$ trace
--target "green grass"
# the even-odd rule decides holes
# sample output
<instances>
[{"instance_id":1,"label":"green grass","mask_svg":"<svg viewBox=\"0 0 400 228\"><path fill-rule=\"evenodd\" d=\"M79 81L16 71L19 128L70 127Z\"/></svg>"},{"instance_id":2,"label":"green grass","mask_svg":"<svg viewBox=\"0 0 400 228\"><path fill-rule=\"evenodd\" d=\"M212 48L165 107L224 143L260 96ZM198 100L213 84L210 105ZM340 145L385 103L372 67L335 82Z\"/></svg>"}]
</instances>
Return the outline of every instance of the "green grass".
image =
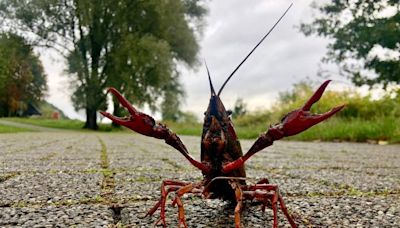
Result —
<instances>
[{"instance_id":1,"label":"green grass","mask_svg":"<svg viewBox=\"0 0 400 228\"><path fill-rule=\"evenodd\" d=\"M318 140L325 141L347 141L356 142L379 141L387 141L390 143L400 143L400 119L393 117L383 117L370 120L356 119L334 118L315 126L298 135L286 138L287 140L310 141ZM268 120L263 123L255 123L243 126L239 124L235 126L236 132L240 140L241 139L254 139L267 130L269 125ZM191 135L200 136L202 131L202 124L167 123L169 128L178 134L183 135Z\"/></svg>"},{"instance_id":2,"label":"green grass","mask_svg":"<svg viewBox=\"0 0 400 228\"><path fill-rule=\"evenodd\" d=\"M166 122L162 122L167 125L167 127L177 134L180 135L185 135L200 136L202 132L202 124L198 123L177 123L168 121Z\"/></svg>"},{"instance_id":3,"label":"green grass","mask_svg":"<svg viewBox=\"0 0 400 228\"><path fill-rule=\"evenodd\" d=\"M325 141L347 141L356 142L379 141L387 141L390 143L400 143L400 119L393 117L382 117L369 120L364 120L360 118L333 118L325 122L315 126L298 135L286 138L287 140L310 141L318 140ZM82 129L84 122L77 120L62 120L40 119L16 118L7 118L7 120L40 126L54 128L87 131ZM243 125L239 120L235 128L239 139L253 139L258 138L259 134L266 131L271 121L267 120L248 121ZM167 122L166 124L171 130L179 135L191 135L200 137L202 130L202 123L181 123ZM14 132L33 131L28 129L12 127L0 125L0 133L8 132L10 133ZM125 128L112 128L110 124L100 124L100 131L108 132L111 131L123 132ZM128 129L124 131L130 132Z\"/></svg>"},{"instance_id":4,"label":"green grass","mask_svg":"<svg viewBox=\"0 0 400 228\"><path fill-rule=\"evenodd\" d=\"M82 127L84 123L82 121L76 120L71 120L63 119L57 120L51 119L31 118L6 118L6 120L21 123L34 125L39 126L52 128L67 129L75 130L82 129Z\"/></svg>"},{"instance_id":5,"label":"green grass","mask_svg":"<svg viewBox=\"0 0 400 228\"><path fill-rule=\"evenodd\" d=\"M56 120L52 119L32 118L18 118L12 117L14 118L5 118L5 120L10 121L21 123L29 124L44 127L62 129L70 130L74 130L85 131L85 129L83 129L84 123L83 121L77 120L62 119ZM103 131L107 132L112 131L120 131L123 129L121 128L113 128L112 129L111 124L99 124L99 131Z\"/></svg>"},{"instance_id":6,"label":"green grass","mask_svg":"<svg viewBox=\"0 0 400 228\"><path fill-rule=\"evenodd\" d=\"M235 128L238 138L241 139L254 139L258 137L259 137L259 135L267 130L269 125L265 124L258 124L260 125L252 126L236 126L235 124Z\"/></svg>"},{"instance_id":7,"label":"green grass","mask_svg":"<svg viewBox=\"0 0 400 228\"><path fill-rule=\"evenodd\" d=\"M27 132L31 132L34 130L23 128L16 127L5 125L1 125L0 123L0 133L10 133Z\"/></svg>"},{"instance_id":8,"label":"green grass","mask_svg":"<svg viewBox=\"0 0 400 228\"><path fill-rule=\"evenodd\" d=\"M345 119L335 118L319 125L315 126L308 130L296 136L291 137L290 139L295 140L309 141L311 140L334 141L341 141L364 142L372 140L373 141L387 141L391 143L400 143L400 119L392 117L386 118L377 118L373 120L351 119Z\"/></svg>"},{"instance_id":9,"label":"green grass","mask_svg":"<svg viewBox=\"0 0 400 228\"><path fill-rule=\"evenodd\" d=\"M390 143L400 143L400 119L392 117L376 118L372 120L354 119L333 118L318 125L314 126L300 134L286 138L287 140L308 141L320 140L323 141L349 141L353 142L382 141L387 141ZM258 137L259 133L266 131L268 125L264 124L260 124L260 126L253 125L253 126L236 127L239 138L249 139Z\"/></svg>"}]
</instances>

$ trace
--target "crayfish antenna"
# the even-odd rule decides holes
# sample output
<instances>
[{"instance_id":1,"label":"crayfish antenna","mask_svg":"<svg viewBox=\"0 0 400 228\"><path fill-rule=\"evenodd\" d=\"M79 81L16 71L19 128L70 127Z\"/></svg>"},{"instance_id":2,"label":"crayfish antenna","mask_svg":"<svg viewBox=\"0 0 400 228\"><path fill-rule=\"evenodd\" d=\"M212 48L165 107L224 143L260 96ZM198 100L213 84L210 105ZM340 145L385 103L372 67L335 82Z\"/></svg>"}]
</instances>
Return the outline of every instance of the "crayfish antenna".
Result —
<instances>
[{"instance_id":1,"label":"crayfish antenna","mask_svg":"<svg viewBox=\"0 0 400 228\"><path fill-rule=\"evenodd\" d=\"M218 92L218 95L219 97L223 89L227 83L231 78L234 74L240 67L248 58L255 50L265 39L273 30L290 9L292 7L293 3L290 4L290 5L282 15L275 23L270 29L262 38L257 44L248 54L240 63L228 77L223 84Z\"/></svg>"},{"instance_id":2,"label":"crayfish antenna","mask_svg":"<svg viewBox=\"0 0 400 228\"><path fill-rule=\"evenodd\" d=\"M211 79L210 73L206 62L204 58L204 61L207 71L209 81L211 93L211 96L216 95Z\"/></svg>"}]
</instances>

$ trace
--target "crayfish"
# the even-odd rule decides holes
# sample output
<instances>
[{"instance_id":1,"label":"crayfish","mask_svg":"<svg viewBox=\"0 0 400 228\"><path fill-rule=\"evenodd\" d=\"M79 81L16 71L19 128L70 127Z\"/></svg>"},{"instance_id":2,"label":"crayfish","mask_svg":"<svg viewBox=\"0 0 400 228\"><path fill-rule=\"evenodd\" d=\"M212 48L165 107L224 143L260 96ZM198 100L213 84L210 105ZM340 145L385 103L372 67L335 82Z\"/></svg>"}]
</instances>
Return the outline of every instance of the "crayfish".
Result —
<instances>
[{"instance_id":1,"label":"crayfish","mask_svg":"<svg viewBox=\"0 0 400 228\"><path fill-rule=\"evenodd\" d=\"M252 185L246 184L245 162L256 153L269 146L275 141L285 137L295 135L327 119L342 109L345 106L338 106L323 114L314 114L310 112L311 106L319 100L330 81L325 81L302 107L289 113L281 119L281 123L272 126L259 136L249 150L243 155L239 140L236 135L230 116L231 112L226 110L220 98L223 88L235 72L265 38L288 11L290 6L275 24L236 68L226 80L217 93L215 92L207 65L206 64L211 93L209 104L205 113L201 142L201 160L199 161L192 157L178 136L165 125L158 123L150 116L138 111L114 88L109 88L108 91L115 95L121 105L129 111L130 115L124 118L117 117L105 112L100 113L118 124L126 127L140 134L164 140L168 144L180 152L190 163L201 171L203 175L203 181L194 183L172 180L163 180L161 187L161 196L158 202L147 212L146 216L151 216L160 208L160 216L155 225L161 224L166 228L166 201L169 193L174 192L175 196L172 204L178 206L178 226L187 227L182 200L182 196L189 193L202 195L208 199L222 199L235 203L234 220L236 228L241 226L240 217L243 206L245 200L257 201L263 205L263 211L267 206L272 208L273 214L273 228L278 226L277 209L277 203L293 228L296 224L290 215L286 207L277 185L269 183L268 179L263 179Z\"/></svg>"}]
</instances>

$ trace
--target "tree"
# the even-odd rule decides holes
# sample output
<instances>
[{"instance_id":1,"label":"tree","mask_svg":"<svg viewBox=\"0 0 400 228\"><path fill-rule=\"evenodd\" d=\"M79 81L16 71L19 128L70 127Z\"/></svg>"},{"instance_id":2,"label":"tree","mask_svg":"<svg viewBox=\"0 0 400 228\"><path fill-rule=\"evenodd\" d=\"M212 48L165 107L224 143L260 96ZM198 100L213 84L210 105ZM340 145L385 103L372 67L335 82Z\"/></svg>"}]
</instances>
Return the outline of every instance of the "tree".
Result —
<instances>
[{"instance_id":1,"label":"tree","mask_svg":"<svg viewBox=\"0 0 400 228\"><path fill-rule=\"evenodd\" d=\"M301 24L300 29L305 35L315 34L332 39L334 41L328 45L328 52L325 61L332 61L338 63L342 73L350 78L354 84L359 85L367 84L371 86L375 84L382 84L385 88L390 83L400 84L400 10L400 2L397 0L386 0L382 1L362 0L349 1L345 0L334 0L322 5L313 4L313 6L320 14L309 24Z\"/></svg>"},{"instance_id":2,"label":"tree","mask_svg":"<svg viewBox=\"0 0 400 228\"><path fill-rule=\"evenodd\" d=\"M163 1L153 0L143 1L113 0L84 1L74 0L61 0L57 1L45 0L30 1L12 0L3 0L0 4L0 16L8 19L3 22L3 28L10 28L26 36L34 36L33 42L37 46L49 47L59 51L67 60L69 74L73 76L73 87L75 88L72 99L76 109L86 109L86 119L85 128L97 129L97 110L106 107L106 99L105 88L112 86L122 91L127 98L133 101L138 105L148 104L154 110L157 102L162 98L165 102L171 99L177 99L180 95L178 76L176 65L180 61L192 66L196 63L198 48L193 28L188 25L197 23L205 12L198 0L179 0ZM171 88L179 93L170 93ZM115 112L121 111L115 106Z\"/></svg>"},{"instance_id":3,"label":"tree","mask_svg":"<svg viewBox=\"0 0 400 228\"><path fill-rule=\"evenodd\" d=\"M21 115L27 108L29 104L33 105L37 105L43 98L47 89L46 78L43 68L39 59L33 52L32 47L26 43L24 39L14 34L1 34L0 37L0 116L12 116Z\"/></svg>"},{"instance_id":4,"label":"tree","mask_svg":"<svg viewBox=\"0 0 400 228\"><path fill-rule=\"evenodd\" d=\"M178 121L184 118L183 113L183 112L179 110L180 100L180 96L184 93L182 88L178 81L178 77L174 77L170 82L166 84L166 88L164 88L165 92L165 94L164 92L165 98L161 106L162 115L162 119L165 120Z\"/></svg>"},{"instance_id":5,"label":"tree","mask_svg":"<svg viewBox=\"0 0 400 228\"><path fill-rule=\"evenodd\" d=\"M245 102L244 102L242 98L238 98L235 102L234 107L232 113L232 117L234 118L242 116L246 114L247 112L246 106L247 106Z\"/></svg>"}]
</instances>

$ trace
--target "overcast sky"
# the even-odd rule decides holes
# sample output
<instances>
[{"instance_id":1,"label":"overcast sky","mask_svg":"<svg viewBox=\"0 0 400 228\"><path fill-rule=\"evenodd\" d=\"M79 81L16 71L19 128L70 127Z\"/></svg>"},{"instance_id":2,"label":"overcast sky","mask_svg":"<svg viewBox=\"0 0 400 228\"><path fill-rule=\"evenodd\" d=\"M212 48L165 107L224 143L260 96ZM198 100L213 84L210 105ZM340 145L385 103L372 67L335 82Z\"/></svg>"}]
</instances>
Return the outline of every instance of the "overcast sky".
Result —
<instances>
[{"instance_id":1,"label":"overcast sky","mask_svg":"<svg viewBox=\"0 0 400 228\"><path fill-rule=\"evenodd\" d=\"M322 83L323 79L317 77L318 66L326 51L327 40L316 37L306 37L297 30L298 23L310 21L313 13L310 7L311 0L303 0L301 1L294 1L294 5L281 22L264 42L237 72L225 88L221 97L227 108L231 108L238 97L243 98L250 110L267 108L276 100L278 93L289 90L293 84L309 78ZM217 90L226 78L283 13L292 1L283 0L279 1L266 0L262 1L224 0L214 0L207 3L209 12L205 19L206 23L203 35L199 40L201 48L200 59L206 59L214 84ZM71 118L85 119L84 113L76 113L71 105L68 77L62 75L64 64L54 53L47 51L41 57L48 76L49 92L48 101L61 109ZM204 63L196 70L182 69L181 81L184 86L186 94L182 110L191 111L200 115L205 111L209 97L209 87ZM332 77L334 81L330 87L339 87L347 84L344 79L336 75ZM333 66L321 65L325 69L336 71Z\"/></svg>"}]
</instances>

